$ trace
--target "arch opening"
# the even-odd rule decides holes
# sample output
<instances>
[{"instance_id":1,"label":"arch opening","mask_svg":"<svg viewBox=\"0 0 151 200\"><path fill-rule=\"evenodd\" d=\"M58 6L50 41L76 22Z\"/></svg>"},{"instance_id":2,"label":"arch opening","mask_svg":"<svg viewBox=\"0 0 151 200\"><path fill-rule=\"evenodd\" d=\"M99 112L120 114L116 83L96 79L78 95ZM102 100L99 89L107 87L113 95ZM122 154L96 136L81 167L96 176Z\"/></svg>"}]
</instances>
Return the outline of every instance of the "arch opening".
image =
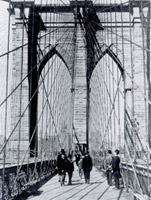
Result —
<instances>
[{"instance_id":1,"label":"arch opening","mask_svg":"<svg viewBox=\"0 0 151 200\"><path fill-rule=\"evenodd\" d=\"M38 128L38 148L39 156L43 149L45 149L41 155L47 159L50 154L52 159L56 159L56 155L60 148L64 148L65 150L70 149L72 144L71 117L71 95L72 95L70 90L72 81L71 82L71 77L68 69L64 61L55 53L47 56L47 58L43 61L43 65L41 65L41 70L39 76L39 82L43 81L39 89L38 100L38 116L39 121ZM39 116L43 113L42 117ZM43 102L41 105L39 102Z\"/></svg>"}]
</instances>

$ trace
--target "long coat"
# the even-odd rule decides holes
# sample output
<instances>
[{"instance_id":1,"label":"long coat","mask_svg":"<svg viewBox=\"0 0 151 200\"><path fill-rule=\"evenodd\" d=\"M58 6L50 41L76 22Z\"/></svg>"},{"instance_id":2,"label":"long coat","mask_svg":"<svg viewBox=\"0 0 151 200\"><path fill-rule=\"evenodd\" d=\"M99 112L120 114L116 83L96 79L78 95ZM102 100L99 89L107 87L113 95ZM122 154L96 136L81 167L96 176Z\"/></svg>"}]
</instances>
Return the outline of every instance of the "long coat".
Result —
<instances>
[{"instance_id":1,"label":"long coat","mask_svg":"<svg viewBox=\"0 0 151 200\"><path fill-rule=\"evenodd\" d=\"M117 156L115 156L112 161L112 165L113 173L115 178L120 178L121 177L120 170L120 158Z\"/></svg>"},{"instance_id":2,"label":"long coat","mask_svg":"<svg viewBox=\"0 0 151 200\"><path fill-rule=\"evenodd\" d=\"M84 172L86 173L91 171L92 169L92 160L90 156L86 156L83 158L82 167Z\"/></svg>"},{"instance_id":3,"label":"long coat","mask_svg":"<svg viewBox=\"0 0 151 200\"><path fill-rule=\"evenodd\" d=\"M72 160L68 159L67 158L66 166L66 170L68 173L72 173L74 170L74 165Z\"/></svg>"},{"instance_id":4,"label":"long coat","mask_svg":"<svg viewBox=\"0 0 151 200\"><path fill-rule=\"evenodd\" d=\"M112 160L112 164L113 172L120 172L120 165L119 167L120 162L120 158L117 156L115 156Z\"/></svg>"},{"instance_id":5,"label":"long coat","mask_svg":"<svg viewBox=\"0 0 151 200\"><path fill-rule=\"evenodd\" d=\"M64 171L66 171L66 161L67 163L66 158L66 157L63 159L60 153L57 158L57 162L58 172L59 175L63 174Z\"/></svg>"}]
</instances>

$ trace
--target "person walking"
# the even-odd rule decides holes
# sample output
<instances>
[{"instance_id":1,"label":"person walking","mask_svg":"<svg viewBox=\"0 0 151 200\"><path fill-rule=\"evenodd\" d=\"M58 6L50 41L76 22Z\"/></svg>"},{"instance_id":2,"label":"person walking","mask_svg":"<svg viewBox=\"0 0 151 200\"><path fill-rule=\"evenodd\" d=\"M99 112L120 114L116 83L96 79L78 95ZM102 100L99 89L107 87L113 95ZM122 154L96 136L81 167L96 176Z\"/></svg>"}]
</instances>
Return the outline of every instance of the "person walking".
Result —
<instances>
[{"instance_id":1,"label":"person walking","mask_svg":"<svg viewBox=\"0 0 151 200\"><path fill-rule=\"evenodd\" d=\"M69 153L66 165L66 170L68 174L68 185L71 185L72 184L72 180L71 182L72 178L74 169L74 164L72 160L72 155L70 154Z\"/></svg>"},{"instance_id":2,"label":"person walking","mask_svg":"<svg viewBox=\"0 0 151 200\"><path fill-rule=\"evenodd\" d=\"M112 160L113 175L114 176L115 186L117 189L120 189L120 185L119 180L121 176L120 171L120 163L119 152L120 152L117 148L115 151L115 156Z\"/></svg>"},{"instance_id":3,"label":"person walking","mask_svg":"<svg viewBox=\"0 0 151 200\"><path fill-rule=\"evenodd\" d=\"M83 156L81 156L79 162L78 161L79 174L80 178L82 179L83 172L82 165L83 160Z\"/></svg>"},{"instance_id":4,"label":"person walking","mask_svg":"<svg viewBox=\"0 0 151 200\"><path fill-rule=\"evenodd\" d=\"M57 164L59 179L59 183L60 181L61 186L64 185L66 173L66 167L67 159L64 149L61 149L61 151L58 156L57 159Z\"/></svg>"},{"instance_id":5,"label":"person walking","mask_svg":"<svg viewBox=\"0 0 151 200\"><path fill-rule=\"evenodd\" d=\"M112 183L112 158L113 160L112 151L110 150L108 150L108 154L105 161L105 170L106 168L107 181L108 185L110 185L111 187Z\"/></svg>"},{"instance_id":6,"label":"person walking","mask_svg":"<svg viewBox=\"0 0 151 200\"><path fill-rule=\"evenodd\" d=\"M92 164L93 166L92 161L92 159L89 154L89 152L86 152L84 157L83 160L82 164L82 168L84 172L85 183L88 183L89 185L90 181L90 173L92 169Z\"/></svg>"},{"instance_id":7,"label":"person walking","mask_svg":"<svg viewBox=\"0 0 151 200\"><path fill-rule=\"evenodd\" d=\"M80 159L80 157L81 157L79 152L75 152L75 159L77 167L78 167L78 163Z\"/></svg>"}]
</instances>

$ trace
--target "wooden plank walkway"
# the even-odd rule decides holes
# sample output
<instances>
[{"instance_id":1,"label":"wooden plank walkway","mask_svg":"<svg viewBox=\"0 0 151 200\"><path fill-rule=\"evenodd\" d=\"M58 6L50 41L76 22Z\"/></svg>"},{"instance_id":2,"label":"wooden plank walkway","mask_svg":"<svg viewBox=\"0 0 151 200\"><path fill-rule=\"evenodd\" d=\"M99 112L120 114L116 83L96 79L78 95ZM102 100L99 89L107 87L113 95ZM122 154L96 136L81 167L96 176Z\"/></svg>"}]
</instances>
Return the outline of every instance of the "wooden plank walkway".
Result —
<instances>
[{"instance_id":1,"label":"wooden plank walkway","mask_svg":"<svg viewBox=\"0 0 151 200\"><path fill-rule=\"evenodd\" d=\"M82 200L100 200L98 199L105 200L133 200L133 197L131 193L126 192L125 188L118 190L113 186L108 186L107 184L106 177L100 172L96 169L94 168L92 172L91 173L91 179L90 184L85 184L84 179L84 178L81 179L79 178L77 169L75 169L73 176L72 185L67 186L67 180L64 186L60 186L60 184L58 181L58 175L55 176L51 179L45 184L41 187L39 188L38 192L35 196L31 196L27 199L30 200ZM68 178L66 175L66 181Z\"/></svg>"}]
</instances>

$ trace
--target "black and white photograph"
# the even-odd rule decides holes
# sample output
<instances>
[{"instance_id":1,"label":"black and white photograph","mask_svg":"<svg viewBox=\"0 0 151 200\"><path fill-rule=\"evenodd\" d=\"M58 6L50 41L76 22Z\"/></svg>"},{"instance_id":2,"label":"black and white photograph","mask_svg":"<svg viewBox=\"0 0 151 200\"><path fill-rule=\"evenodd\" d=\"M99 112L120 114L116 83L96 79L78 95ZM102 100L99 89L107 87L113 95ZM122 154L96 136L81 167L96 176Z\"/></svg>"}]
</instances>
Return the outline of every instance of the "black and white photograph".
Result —
<instances>
[{"instance_id":1,"label":"black and white photograph","mask_svg":"<svg viewBox=\"0 0 151 200\"><path fill-rule=\"evenodd\" d=\"M0 0L0 200L151 200L151 0Z\"/></svg>"}]
</instances>

